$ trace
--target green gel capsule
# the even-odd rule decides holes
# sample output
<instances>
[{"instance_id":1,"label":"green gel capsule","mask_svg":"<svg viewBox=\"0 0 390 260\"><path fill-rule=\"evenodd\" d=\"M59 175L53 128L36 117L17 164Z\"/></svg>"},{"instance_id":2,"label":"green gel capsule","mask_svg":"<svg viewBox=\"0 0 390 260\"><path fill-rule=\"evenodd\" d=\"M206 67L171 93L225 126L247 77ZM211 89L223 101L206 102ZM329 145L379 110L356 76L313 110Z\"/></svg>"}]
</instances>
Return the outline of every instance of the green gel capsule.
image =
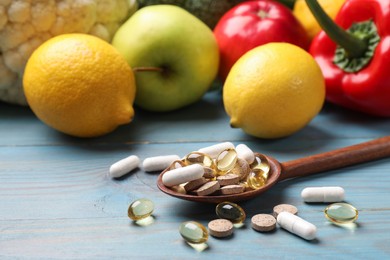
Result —
<instances>
[{"instance_id":1,"label":"green gel capsule","mask_svg":"<svg viewBox=\"0 0 390 260\"><path fill-rule=\"evenodd\" d=\"M349 204L345 203L334 203L326 207L324 211L326 218L332 222L339 224L351 223L355 221L358 217L358 211L356 208Z\"/></svg>"},{"instance_id":2,"label":"green gel capsule","mask_svg":"<svg viewBox=\"0 0 390 260\"><path fill-rule=\"evenodd\" d=\"M141 199L135 200L135 201L131 203L128 209L128 214L129 218L136 221L147 218L148 217L153 213L154 208L154 204L151 200L143 198Z\"/></svg>"},{"instance_id":3,"label":"green gel capsule","mask_svg":"<svg viewBox=\"0 0 390 260\"><path fill-rule=\"evenodd\" d=\"M179 228L180 235L184 238L183 239L190 243L198 244L206 242L208 239L208 232L206 228L201 224L197 222L193 221L188 221L182 223Z\"/></svg>"},{"instance_id":4,"label":"green gel capsule","mask_svg":"<svg viewBox=\"0 0 390 260\"><path fill-rule=\"evenodd\" d=\"M219 218L230 220L231 222L235 224L244 222L246 216L245 212L241 207L234 203L228 202L220 202L216 207L216 214L217 214Z\"/></svg>"}]
</instances>

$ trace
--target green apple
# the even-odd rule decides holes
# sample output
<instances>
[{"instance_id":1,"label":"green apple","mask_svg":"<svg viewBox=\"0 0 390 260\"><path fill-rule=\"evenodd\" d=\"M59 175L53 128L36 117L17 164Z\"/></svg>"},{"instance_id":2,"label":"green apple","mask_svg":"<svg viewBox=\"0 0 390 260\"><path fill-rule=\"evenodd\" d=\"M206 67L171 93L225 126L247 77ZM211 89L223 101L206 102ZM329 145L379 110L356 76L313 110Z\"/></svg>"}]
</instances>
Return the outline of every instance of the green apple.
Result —
<instances>
[{"instance_id":1,"label":"green apple","mask_svg":"<svg viewBox=\"0 0 390 260\"><path fill-rule=\"evenodd\" d=\"M142 8L131 17L119 28L114 37L112 44L125 58L135 73L137 94L135 101L136 105L150 111L172 111L196 102L202 97L212 84L217 74L219 63L219 52L216 40L211 29L200 20L182 8L172 5L154 5Z\"/></svg>"}]
</instances>

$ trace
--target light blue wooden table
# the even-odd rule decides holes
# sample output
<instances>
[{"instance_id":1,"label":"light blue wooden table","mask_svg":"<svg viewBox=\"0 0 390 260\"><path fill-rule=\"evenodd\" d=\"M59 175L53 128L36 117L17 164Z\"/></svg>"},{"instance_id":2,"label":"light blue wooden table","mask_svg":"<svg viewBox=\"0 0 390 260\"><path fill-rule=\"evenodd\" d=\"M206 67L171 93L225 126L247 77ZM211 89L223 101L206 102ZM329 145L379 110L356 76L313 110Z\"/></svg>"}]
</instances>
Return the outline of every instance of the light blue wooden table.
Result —
<instances>
[{"instance_id":1,"label":"light blue wooden table","mask_svg":"<svg viewBox=\"0 0 390 260\"><path fill-rule=\"evenodd\" d=\"M59 133L42 124L28 108L0 103L0 259L223 259L311 259L315 257L323 259L390 259L390 158L348 167L306 177L281 182L259 197L239 204L246 210L247 218L244 227L235 229L234 235L228 239L217 239L210 236L205 251L197 251L183 241L178 231L181 222L189 220L198 221L205 225L216 217L214 205L182 201L160 192L156 186L157 174L146 173L139 169L118 180L109 179L108 172L110 164L134 153L142 159L152 156L168 154L184 155L191 151L223 141L230 141L235 144L244 143L254 150L274 157L282 162L363 142L390 134L390 121L366 116L342 109L328 104L306 128L290 137L276 140L264 140L252 138L238 129L231 129L219 93L208 93L201 102L176 112L161 114L155 114L137 110L135 119L131 124L121 127L109 135L94 139L77 139ZM281 203L294 204L299 210L299 215L317 226L318 238L313 241L307 241L279 228L274 232L261 234L250 227L250 218L256 213L271 213L273 207ZM329 204L306 204L300 197L301 189L310 186L337 186L345 187L347 202L353 204L359 211L359 219L354 227L349 228L332 225L324 217L323 210ZM127 216L128 205L134 200L144 196L155 202L154 223L148 226L137 226Z\"/></svg>"}]
</instances>

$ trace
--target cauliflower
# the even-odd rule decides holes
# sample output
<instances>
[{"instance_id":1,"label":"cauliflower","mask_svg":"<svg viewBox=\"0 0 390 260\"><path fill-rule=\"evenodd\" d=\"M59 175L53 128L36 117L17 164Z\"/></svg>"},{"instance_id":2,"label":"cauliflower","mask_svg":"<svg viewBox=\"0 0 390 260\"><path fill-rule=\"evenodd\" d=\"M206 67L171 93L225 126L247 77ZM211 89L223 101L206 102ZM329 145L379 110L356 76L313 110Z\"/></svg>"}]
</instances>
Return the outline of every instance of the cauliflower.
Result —
<instances>
[{"instance_id":1,"label":"cauliflower","mask_svg":"<svg viewBox=\"0 0 390 260\"><path fill-rule=\"evenodd\" d=\"M109 42L118 28L137 8L137 4L136 0L0 0L0 101L16 104L27 105L23 92L22 83L24 68L28 59L34 50L42 43L50 38L60 34L69 33L88 33L99 37Z\"/></svg>"}]
</instances>

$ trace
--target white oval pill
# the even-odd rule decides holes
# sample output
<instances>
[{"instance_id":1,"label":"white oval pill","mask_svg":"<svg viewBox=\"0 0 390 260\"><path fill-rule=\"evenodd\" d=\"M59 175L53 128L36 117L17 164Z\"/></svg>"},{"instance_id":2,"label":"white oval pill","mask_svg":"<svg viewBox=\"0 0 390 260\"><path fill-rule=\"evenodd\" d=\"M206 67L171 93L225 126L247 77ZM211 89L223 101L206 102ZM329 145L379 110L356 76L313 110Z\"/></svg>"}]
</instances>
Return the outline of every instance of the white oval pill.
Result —
<instances>
[{"instance_id":1,"label":"white oval pill","mask_svg":"<svg viewBox=\"0 0 390 260\"><path fill-rule=\"evenodd\" d=\"M117 162L112 165L111 166L109 170L110 176L113 178L117 178L121 177L126 174L133 170L139 166L140 160L137 155L132 155L130 156L125 158Z\"/></svg>"},{"instance_id":2,"label":"white oval pill","mask_svg":"<svg viewBox=\"0 0 390 260\"><path fill-rule=\"evenodd\" d=\"M224 143L220 143L210 146L199 149L198 152L204 153L208 155L212 158L214 159L224 150L230 148L236 148L233 146L235 145L230 142L222 142Z\"/></svg>"},{"instance_id":3,"label":"white oval pill","mask_svg":"<svg viewBox=\"0 0 390 260\"><path fill-rule=\"evenodd\" d=\"M166 156L161 156L149 157L143 160L142 167L144 171L149 172L157 171L161 171L169 167L174 161L179 160L181 159L178 155L164 155Z\"/></svg>"},{"instance_id":4,"label":"white oval pill","mask_svg":"<svg viewBox=\"0 0 390 260\"><path fill-rule=\"evenodd\" d=\"M165 186L169 187L177 185L191 181L201 178L203 176L204 170L202 166L198 164L195 164L187 166L170 170L164 173L162 177L162 181Z\"/></svg>"},{"instance_id":5,"label":"white oval pill","mask_svg":"<svg viewBox=\"0 0 390 260\"><path fill-rule=\"evenodd\" d=\"M305 202L338 202L343 201L345 196L345 192L343 188L335 186L336 187L309 187L302 190L301 195L301 196Z\"/></svg>"},{"instance_id":6,"label":"white oval pill","mask_svg":"<svg viewBox=\"0 0 390 260\"><path fill-rule=\"evenodd\" d=\"M316 226L309 222L291 213L287 212L282 212L278 214L277 219L277 223L283 228L290 232L303 238L307 240L311 240L315 238L317 229Z\"/></svg>"},{"instance_id":7,"label":"white oval pill","mask_svg":"<svg viewBox=\"0 0 390 260\"><path fill-rule=\"evenodd\" d=\"M244 144L240 144L235 147L239 159L240 158L245 159L249 164L253 163L255 159L254 152L246 145Z\"/></svg>"}]
</instances>

